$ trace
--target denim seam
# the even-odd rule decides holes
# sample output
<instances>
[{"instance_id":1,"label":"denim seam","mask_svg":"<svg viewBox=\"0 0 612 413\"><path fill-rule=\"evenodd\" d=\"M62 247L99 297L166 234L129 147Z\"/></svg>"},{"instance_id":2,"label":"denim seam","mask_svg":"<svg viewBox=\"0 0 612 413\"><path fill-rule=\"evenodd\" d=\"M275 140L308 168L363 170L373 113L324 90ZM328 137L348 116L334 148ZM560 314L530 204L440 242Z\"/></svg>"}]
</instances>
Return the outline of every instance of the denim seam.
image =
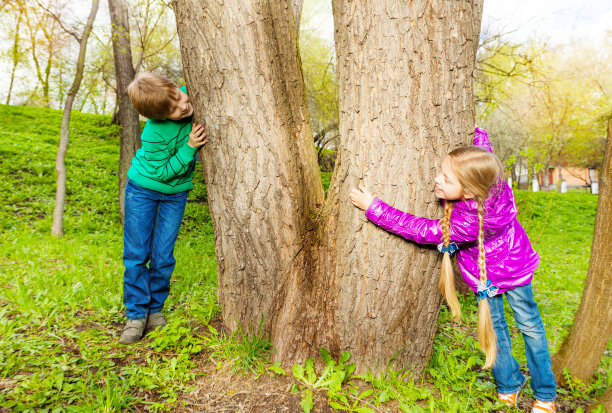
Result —
<instances>
[{"instance_id":1,"label":"denim seam","mask_svg":"<svg viewBox=\"0 0 612 413\"><path fill-rule=\"evenodd\" d=\"M147 318L147 317L146 313L145 315L141 315L131 316L125 317L129 320L141 320Z\"/></svg>"}]
</instances>

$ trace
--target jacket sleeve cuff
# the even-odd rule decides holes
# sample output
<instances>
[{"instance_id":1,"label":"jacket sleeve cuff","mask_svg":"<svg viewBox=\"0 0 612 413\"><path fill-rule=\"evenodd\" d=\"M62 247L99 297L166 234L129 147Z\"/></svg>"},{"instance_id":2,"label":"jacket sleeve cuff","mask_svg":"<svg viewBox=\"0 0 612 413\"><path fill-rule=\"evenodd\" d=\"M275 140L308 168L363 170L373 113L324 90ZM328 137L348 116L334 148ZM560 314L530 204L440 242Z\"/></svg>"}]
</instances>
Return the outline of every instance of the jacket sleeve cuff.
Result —
<instances>
[{"instance_id":1,"label":"jacket sleeve cuff","mask_svg":"<svg viewBox=\"0 0 612 413\"><path fill-rule=\"evenodd\" d=\"M382 208L379 207L384 204L384 202L378 198L374 198L374 199L370 205L365 213L366 217L371 221L376 224L377 224L379 219L382 214Z\"/></svg>"}]
</instances>

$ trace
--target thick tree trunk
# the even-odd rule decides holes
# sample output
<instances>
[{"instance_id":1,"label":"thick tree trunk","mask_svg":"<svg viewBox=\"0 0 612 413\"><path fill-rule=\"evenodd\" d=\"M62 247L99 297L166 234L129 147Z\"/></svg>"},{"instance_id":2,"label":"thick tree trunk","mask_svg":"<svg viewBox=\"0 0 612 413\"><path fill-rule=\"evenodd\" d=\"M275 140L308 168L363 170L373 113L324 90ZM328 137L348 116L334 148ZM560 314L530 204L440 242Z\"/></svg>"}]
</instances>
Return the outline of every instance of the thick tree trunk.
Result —
<instances>
[{"instance_id":1,"label":"thick tree trunk","mask_svg":"<svg viewBox=\"0 0 612 413\"><path fill-rule=\"evenodd\" d=\"M323 192L318 172L296 43L297 39L289 2L227 2L223 5L213 1L184 0L175 3L175 11L181 44L185 75L195 109L195 122L205 123L210 142L202 152L203 163L211 214L214 223L219 274L219 300L222 304L224 321L233 329L239 323L246 327L257 326L263 315L264 329L270 330L280 280L303 272L298 255L308 234L308 222L323 201Z\"/></svg>"},{"instance_id":2,"label":"thick tree trunk","mask_svg":"<svg viewBox=\"0 0 612 413\"><path fill-rule=\"evenodd\" d=\"M589 269L582 299L571 330L558 351L553 358L553 370L558 380L563 381L563 369L568 368L572 375L585 382L589 380L599 365L603 354L612 334L612 294L608 291L612 281L612 249L608 247L612 244L612 118L608 124L608 135L600 179L600 188Z\"/></svg>"},{"instance_id":3,"label":"thick tree trunk","mask_svg":"<svg viewBox=\"0 0 612 413\"><path fill-rule=\"evenodd\" d=\"M125 0L108 0L112 30L112 36L115 70L118 107L117 118L121 127L120 140L120 153L118 175L118 198L121 222L123 223L125 186L127 182L127 172L131 165L131 161L137 150L141 147L139 115L132 105L127 93L127 87L134 78L135 72L133 67L130 42L127 6Z\"/></svg>"},{"instance_id":4,"label":"thick tree trunk","mask_svg":"<svg viewBox=\"0 0 612 413\"><path fill-rule=\"evenodd\" d=\"M64 106L62 120L60 141L58 151L56 158L56 171L57 179L56 194L51 234L59 237L63 235L63 220L66 191L66 174L65 159L68 147L69 139L69 131L72 106L81 84L83 73L86 53L87 43L98 9L98 0L93 0L89 16L80 39L78 39L80 46L76 70L75 78L68 92Z\"/></svg>"},{"instance_id":5,"label":"thick tree trunk","mask_svg":"<svg viewBox=\"0 0 612 413\"><path fill-rule=\"evenodd\" d=\"M291 0L250 3L230 1L221 6L208 0L178 0L174 3L185 71L198 122L205 122L211 143L203 150L203 162L215 235L219 275L219 295L224 321L228 327L256 327L261 319L281 361L295 362L316 354L322 346L337 354L348 349L360 363L360 369L387 361L400 350L397 362L421 370L431 350L441 298L437 291L438 255L430 248L420 248L372 226L348 200L349 189L361 179L382 198L407 211L428 216L439 216L439 206L432 191L433 179L447 151L471 141L474 115L471 78L474 62L475 14L470 1L406 4L388 1L363 5L334 3L341 115L340 130L342 141L328 200L324 205L304 93Z\"/></svg>"}]
</instances>

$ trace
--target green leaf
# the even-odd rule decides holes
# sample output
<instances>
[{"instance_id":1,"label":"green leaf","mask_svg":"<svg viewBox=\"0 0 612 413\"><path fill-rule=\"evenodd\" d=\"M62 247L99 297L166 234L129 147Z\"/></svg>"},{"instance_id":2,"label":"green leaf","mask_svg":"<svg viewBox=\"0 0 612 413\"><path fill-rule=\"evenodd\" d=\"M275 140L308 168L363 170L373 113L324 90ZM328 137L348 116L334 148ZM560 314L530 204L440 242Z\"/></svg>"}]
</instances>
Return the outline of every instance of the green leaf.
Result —
<instances>
[{"instance_id":1,"label":"green leaf","mask_svg":"<svg viewBox=\"0 0 612 413\"><path fill-rule=\"evenodd\" d=\"M305 413L310 413L310 412L314 406L313 398L313 394L311 390L309 389L305 389L302 393L303 397L300 403L301 406L304 412Z\"/></svg>"},{"instance_id":2,"label":"green leaf","mask_svg":"<svg viewBox=\"0 0 612 413\"><path fill-rule=\"evenodd\" d=\"M360 399L363 399L369 396L373 393L373 389L368 389L361 393L359 396Z\"/></svg>"},{"instance_id":3,"label":"green leaf","mask_svg":"<svg viewBox=\"0 0 612 413\"><path fill-rule=\"evenodd\" d=\"M282 375L286 375L285 371L282 369L280 360L271 366L267 369L270 370L277 374Z\"/></svg>"},{"instance_id":4,"label":"green leaf","mask_svg":"<svg viewBox=\"0 0 612 413\"><path fill-rule=\"evenodd\" d=\"M310 358L306 360L305 365L305 373L307 381L305 382L310 385L314 385L316 381L317 377L315 372L314 369L314 359Z\"/></svg>"},{"instance_id":5,"label":"green leaf","mask_svg":"<svg viewBox=\"0 0 612 413\"><path fill-rule=\"evenodd\" d=\"M300 364L295 364L292 368L292 372L294 377L299 380L304 381L306 381L306 378L304 376L304 367Z\"/></svg>"},{"instance_id":6,"label":"green leaf","mask_svg":"<svg viewBox=\"0 0 612 413\"><path fill-rule=\"evenodd\" d=\"M346 351L342 353L340 358L339 363L343 364L344 363L349 360L351 356L350 352Z\"/></svg>"},{"instance_id":7,"label":"green leaf","mask_svg":"<svg viewBox=\"0 0 612 413\"><path fill-rule=\"evenodd\" d=\"M375 413L374 410L371 409L366 407L358 407L354 409L355 412L360 413Z\"/></svg>"},{"instance_id":8,"label":"green leaf","mask_svg":"<svg viewBox=\"0 0 612 413\"><path fill-rule=\"evenodd\" d=\"M339 403L334 401L330 401L329 403L330 407L331 407L337 410L347 411L348 409L344 406L340 404Z\"/></svg>"},{"instance_id":9,"label":"green leaf","mask_svg":"<svg viewBox=\"0 0 612 413\"><path fill-rule=\"evenodd\" d=\"M380 403L383 403L389 400L390 400L390 398L388 393L388 389L389 388L385 389L379 394L377 398Z\"/></svg>"},{"instance_id":10,"label":"green leaf","mask_svg":"<svg viewBox=\"0 0 612 413\"><path fill-rule=\"evenodd\" d=\"M320 350L321 356L325 364L329 364L332 361L329 352L325 348L321 348Z\"/></svg>"}]
</instances>

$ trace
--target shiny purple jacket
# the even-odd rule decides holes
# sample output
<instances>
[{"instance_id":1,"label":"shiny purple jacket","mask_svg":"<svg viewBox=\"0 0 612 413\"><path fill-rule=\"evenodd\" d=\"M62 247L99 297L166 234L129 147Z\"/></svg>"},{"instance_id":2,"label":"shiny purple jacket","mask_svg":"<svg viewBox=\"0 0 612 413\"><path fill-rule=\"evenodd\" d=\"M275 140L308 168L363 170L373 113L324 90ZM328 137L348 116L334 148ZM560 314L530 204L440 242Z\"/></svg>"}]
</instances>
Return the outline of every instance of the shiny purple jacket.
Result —
<instances>
[{"instance_id":1,"label":"shiny purple jacket","mask_svg":"<svg viewBox=\"0 0 612 413\"><path fill-rule=\"evenodd\" d=\"M517 219L517 209L512 190L505 181L501 180L499 184L493 188L485 203L484 214L484 245L486 257L487 277L499 289L498 294L530 283L539 262L539 256L532 248L526 233ZM475 293L479 281L478 272L478 221L476 200L456 201L451 217L450 239L458 245L457 260L464 280ZM442 232L439 219L429 219L414 216L396 209L375 198L366 212L366 217L374 223L384 229L420 244L438 244L442 242ZM474 144L493 152L487 134L484 129L476 128Z\"/></svg>"}]
</instances>

